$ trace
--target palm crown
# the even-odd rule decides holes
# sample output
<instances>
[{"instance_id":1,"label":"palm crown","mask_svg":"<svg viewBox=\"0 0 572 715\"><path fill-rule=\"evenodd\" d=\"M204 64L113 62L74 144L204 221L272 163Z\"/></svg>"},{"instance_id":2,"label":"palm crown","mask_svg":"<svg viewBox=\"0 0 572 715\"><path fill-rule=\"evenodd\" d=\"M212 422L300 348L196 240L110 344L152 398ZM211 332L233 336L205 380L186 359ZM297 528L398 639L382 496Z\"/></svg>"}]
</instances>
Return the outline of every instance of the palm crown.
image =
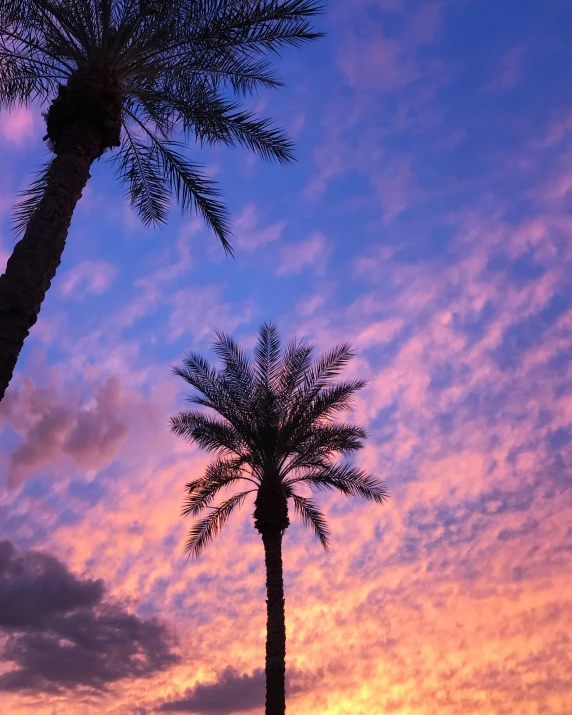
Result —
<instances>
[{"instance_id":1,"label":"palm crown","mask_svg":"<svg viewBox=\"0 0 572 715\"><path fill-rule=\"evenodd\" d=\"M367 434L360 426L332 422L335 413L351 409L353 395L366 384L360 379L331 384L352 356L350 346L343 343L314 361L312 345L293 341L281 352L278 332L274 324L264 324L261 329L252 361L229 336L218 333L213 346L224 367L219 371L195 353L188 354L182 367L173 370L195 389L189 400L218 414L212 417L203 410L184 411L171 419L172 430L216 455L202 477L185 485L188 494L182 514L195 516L209 508L209 513L192 526L186 545L186 551L197 557L216 535L235 509L244 503L249 494L256 493L255 524L260 533L270 530L282 532L289 525L287 503L291 499L296 511L306 525L312 528L324 547L328 547L329 531L325 517L311 497L299 492L306 487L313 491L336 490L348 496L358 496L380 503L388 497L383 483L353 466L334 462L336 455L348 455L360 449ZM230 487L236 492L213 507L220 493Z\"/></svg>"},{"instance_id":2,"label":"palm crown","mask_svg":"<svg viewBox=\"0 0 572 715\"><path fill-rule=\"evenodd\" d=\"M92 123L97 121L102 139L100 152L119 147L111 156L132 203L146 224L163 223L174 196L183 210L195 208L228 248L229 223L215 185L180 151L189 138L208 144L242 144L266 158L288 163L292 158L292 142L279 130L240 107L239 99L263 87L276 87L281 83L264 55L318 37L310 28L310 18L320 10L315 0L0 0L0 106L9 107L25 102L52 102L46 115L47 136L54 151L67 128L84 115ZM49 162L17 209L17 229L24 230L43 194Z\"/></svg>"}]
</instances>

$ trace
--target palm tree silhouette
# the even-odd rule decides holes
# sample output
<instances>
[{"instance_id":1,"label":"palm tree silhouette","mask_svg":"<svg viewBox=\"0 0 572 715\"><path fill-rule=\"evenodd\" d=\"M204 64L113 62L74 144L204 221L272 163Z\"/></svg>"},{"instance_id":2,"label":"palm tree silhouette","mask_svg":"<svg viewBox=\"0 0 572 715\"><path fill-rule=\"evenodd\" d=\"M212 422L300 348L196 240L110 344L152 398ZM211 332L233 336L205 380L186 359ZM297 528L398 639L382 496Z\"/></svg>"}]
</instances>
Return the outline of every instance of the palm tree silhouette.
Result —
<instances>
[{"instance_id":1,"label":"palm tree silhouette","mask_svg":"<svg viewBox=\"0 0 572 715\"><path fill-rule=\"evenodd\" d=\"M183 411L170 420L172 430L215 455L202 477L186 484L187 496L182 515L196 516L208 509L208 514L191 526L185 550L196 558L222 528L234 510L254 494L254 525L262 537L265 555L267 598L266 683L266 715L285 715L285 664L286 642L282 553L283 535L290 522L288 508L289 499L305 525L312 528L324 547L328 548L329 531L327 523L317 504L299 490L337 490L347 496L358 496L382 504L388 495L382 482L351 465L335 463L337 454L348 455L360 449L367 434L360 426L332 422L335 413L351 409L353 395L366 384L361 380L331 383L353 355L349 345L343 343L314 361L312 345L293 341L282 352L277 327L271 323L262 325L252 360L228 335L217 333L213 346L224 367L219 371L196 353L187 354L183 366L173 370L196 390L188 399L193 403L217 413L214 417L204 410ZM228 486L236 492L214 506L215 500Z\"/></svg>"},{"instance_id":2,"label":"palm tree silhouette","mask_svg":"<svg viewBox=\"0 0 572 715\"><path fill-rule=\"evenodd\" d=\"M262 157L284 163L292 160L292 143L282 131L240 107L240 99L262 88L274 88L281 84L265 56L319 37L309 24L320 8L313 0L0 0L0 109L32 103L49 104L45 119L51 156L17 208L14 223L22 239L17 243L0 280L0 401L4 395L26 337L36 321L46 293L60 263L74 209L87 182L93 162L108 151L132 205L146 225L164 223L174 200L183 211L196 210L230 251L228 215L215 185L182 152L191 139L203 144L244 145Z\"/></svg>"}]
</instances>

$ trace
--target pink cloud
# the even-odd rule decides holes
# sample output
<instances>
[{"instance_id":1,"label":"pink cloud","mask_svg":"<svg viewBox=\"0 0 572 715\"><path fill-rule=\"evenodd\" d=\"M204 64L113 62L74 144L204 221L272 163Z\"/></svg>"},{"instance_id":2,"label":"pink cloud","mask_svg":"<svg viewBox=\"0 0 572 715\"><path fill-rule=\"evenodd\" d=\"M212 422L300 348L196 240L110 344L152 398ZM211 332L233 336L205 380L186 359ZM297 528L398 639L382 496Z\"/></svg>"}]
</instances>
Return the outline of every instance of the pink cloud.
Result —
<instances>
[{"instance_id":1,"label":"pink cloud","mask_svg":"<svg viewBox=\"0 0 572 715\"><path fill-rule=\"evenodd\" d=\"M398 2L394 0L376 0L363 3L362 7L346 4L338 6L337 13L345 26L344 38L341 44L338 59L339 66L352 86L359 90L379 90L390 91L403 88L421 77L425 73L426 69L418 57L418 51L423 45L432 44L440 28L444 5L440 0L418 3ZM372 22L368 12L368 5L376 5L385 11L404 13L403 29L393 37L384 34L382 22ZM352 27L358 17L362 18L364 28L367 28L368 36L354 34Z\"/></svg>"},{"instance_id":2,"label":"pink cloud","mask_svg":"<svg viewBox=\"0 0 572 715\"><path fill-rule=\"evenodd\" d=\"M349 37L341 50L338 61L341 68L351 85L357 88L366 90L373 89L393 90L406 86L420 77L421 71L415 59L399 41L393 38L384 37L380 32L377 36L369 39Z\"/></svg>"},{"instance_id":3,"label":"pink cloud","mask_svg":"<svg viewBox=\"0 0 572 715\"><path fill-rule=\"evenodd\" d=\"M286 244L281 250L279 264L275 272L278 275L286 275L300 273L305 267L312 267L317 271L323 271L328 260L331 250L324 235L318 232L311 235L305 240L297 243Z\"/></svg>"},{"instance_id":4,"label":"pink cloud","mask_svg":"<svg viewBox=\"0 0 572 715\"><path fill-rule=\"evenodd\" d=\"M572 225L545 215L516 226L498 216L466 211L455 219L454 261L401 265L387 246L368 251L359 262L361 281L371 280L351 306L336 311L316 293L291 319L290 331L327 347L344 338L356 344L360 356L350 375L369 379L355 417L367 426L371 436L358 464L389 479L392 501L383 509L331 496L322 501L332 525L333 545L328 555L293 523L285 535L285 578L287 593L288 667L323 676L312 679L291 701L301 715L333 711L362 713L411 711L488 715L492 695L498 712L516 713L523 702L567 712L569 658L565 639L572 613L564 598L570 569L569 528L572 504L564 476L570 462L569 446L560 448L562 463L555 464L544 437L572 422L569 392L559 390L559 378L547 369L547 361L570 345L571 310L566 311L516 369L501 371L494 354L508 330L544 309L568 279L565 264L572 249L559 257L551 254L557 228L572 237ZM121 478L112 483L105 500L91 507L79 523L55 525L48 530L50 545L80 572L88 563L93 573L106 579L112 592L151 603L178 626L184 661L167 673L102 696L100 710L128 710L134 700L150 711L158 699L173 699L200 683L211 682L231 663L240 673L250 673L264 661L263 549L251 523L251 505L233 519L202 562L187 563L179 553L188 523L178 518L185 483L203 471L207 459L185 443L171 438L164 426L184 391L182 385L165 396L167 380L156 385L151 399L160 415L155 440L125 440L120 446ZM505 274L485 273L490 259L502 249L514 258L531 253L550 270L523 285L512 284ZM475 339L462 329L490 303L494 308ZM221 293L207 292L196 300L200 314L220 301ZM56 403L47 392L34 395L37 416ZM180 297L181 321L193 307L193 290ZM238 307L227 305L207 320L232 319ZM460 369L439 383L443 363ZM238 640L235 636L237 617L250 623ZM73 713L77 700L57 703L63 713ZM21 420L32 410L12 408ZM394 350L380 353L393 340Z\"/></svg>"},{"instance_id":5,"label":"pink cloud","mask_svg":"<svg viewBox=\"0 0 572 715\"><path fill-rule=\"evenodd\" d=\"M119 377L108 377L95 391L91 401L85 403L75 390L63 397L52 387L38 387L28 378L24 379L20 388L12 389L2 404L2 420L21 436L22 441L11 454L8 481L9 487L17 487L36 469L45 466L61 467L66 457L71 459L73 464L84 469L96 471L113 461L133 426L133 411L139 398L125 389Z\"/></svg>"},{"instance_id":6,"label":"pink cloud","mask_svg":"<svg viewBox=\"0 0 572 715\"><path fill-rule=\"evenodd\" d=\"M186 334L192 335L194 340L200 340L212 335L214 328L227 332L232 332L240 325L250 322L257 312L256 304L249 300L245 305L237 306L222 300L223 287L215 285L206 286L192 286L176 292L169 298L170 311L169 322L169 336L172 341Z\"/></svg>"},{"instance_id":7,"label":"pink cloud","mask_svg":"<svg viewBox=\"0 0 572 715\"><path fill-rule=\"evenodd\" d=\"M572 189L572 172L566 171L548 181L542 194L542 199L549 201L557 201L566 198Z\"/></svg>"},{"instance_id":8,"label":"pink cloud","mask_svg":"<svg viewBox=\"0 0 572 715\"><path fill-rule=\"evenodd\" d=\"M299 301L298 302L296 307L298 312L302 315L307 316L314 313L326 303L327 298L326 294L318 293L304 298Z\"/></svg>"},{"instance_id":9,"label":"pink cloud","mask_svg":"<svg viewBox=\"0 0 572 715\"><path fill-rule=\"evenodd\" d=\"M547 321L554 298L569 295L572 221L558 200L546 205L541 185L534 219L504 218L502 198L482 206L477 197L468 208L440 217L454 235L446 254L407 265L399 260L403 244L383 245L381 237L353 263L357 299L349 306L333 290L309 294L282 318L286 335L306 335L323 349L348 338L359 353L346 374L369 379L353 415L371 433L358 465L388 479L392 498L386 508L325 496L322 502L332 524L333 548L327 555L294 522L284 537L289 668L317 675L289 702L296 713L472 713L479 715L569 711L571 605L567 602L572 551L571 445L565 442L572 423L570 391L571 308ZM134 701L143 711L205 683L214 684L230 663L240 673L251 673L263 664L265 618L263 552L251 522L251 504L234 518L200 563L188 563L180 555L188 522L179 518L185 483L202 473L207 458L167 433L168 416L183 404L184 389L146 352L148 332L132 342L119 332L123 323L113 317L104 328L115 332L112 342L104 331L63 340L62 385L22 387L0 403L4 421L22 438L21 480L44 465L65 476L71 468L95 472L113 454L122 466L100 503L84 505L52 488L49 500L60 498L59 510L21 492L12 512L21 522L19 537L31 538L39 521L50 546L80 571L88 566L97 577L106 577L114 594L157 609L178 626L184 661L168 672L103 694L96 704L74 695L35 700L34 710L74 715L79 702L102 712L131 713ZM257 306L225 297L222 286L191 286L175 293L171 281L190 269L188 246L182 241L174 264L164 261L137 285L141 292L124 310L132 320L161 306L170 312L157 337L179 330L193 348L215 328L253 332ZM339 155L328 164L327 146L322 151L325 180L350 168L367 173L387 222L420 197L409 156L386 161L379 154L369 163L331 131ZM319 266L325 244L311 238L277 249L288 272ZM430 89L400 117L409 130L417 112L438 121ZM556 200L568 196L564 151L562 172L550 176ZM29 701L5 693L7 712L23 713ZM64 386L74 371L83 372L89 382L86 391ZM522 278L502 267L505 260L538 268ZM119 385L95 378L101 369L122 372ZM78 523L62 523L62 509L82 510ZM143 437L131 425L140 418L152 423ZM245 226L265 232L255 211ZM145 399L129 386L135 381L150 394ZM383 0L385 7L410 5ZM248 623L237 638L237 622ZM514 362L501 363L509 352Z\"/></svg>"},{"instance_id":10,"label":"pink cloud","mask_svg":"<svg viewBox=\"0 0 572 715\"><path fill-rule=\"evenodd\" d=\"M24 107L20 107L8 113L3 112L0 121L0 133L6 142L20 146L26 142L28 143L37 136L35 114L28 108Z\"/></svg>"},{"instance_id":11,"label":"pink cloud","mask_svg":"<svg viewBox=\"0 0 572 715\"><path fill-rule=\"evenodd\" d=\"M541 138L536 140L533 144L536 148L542 149L549 148L558 144L572 133L572 113L550 123L546 132Z\"/></svg>"},{"instance_id":12,"label":"pink cloud","mask_svg":"<svg viewBox=\"0 0 572 715\"><path fill-rule=\"evenodd\" d=\"M395 159L389 164L380 169L379 176L372 176L372 182L376 188L382 205L383 222L388 223L408 208L411 202L419 198L421 191L415 184L411 167L411 159L407 156L402 156Z\"/></svg>"},{"instance_id":13,"label":"pink cloud","mask_svg":"<svg viewBox=\"0 0 572 715\"><path fill-rule=\"evenodd\" d=\"M252 252L265 245L279 239L286 225L287 222L281 221L265 227L260 226L259 210L255 204L250 203L246 205L240 214L234 221L233 227L236 235L236 246L241 249L247 252Z\"/></svg>"},{"instance_id":14,"label":"pink cloud","mask_svg":"<svg viewBox=\"0 0 572 715\"><path fill-rule=\"evenodd\" d=\"M101 294L108 290L117 275L117 268L115 265L103 260L87 260L81 262L66 272L61 278L58 283L59 292L66 297L71 297L77 299L81 299L90 294L97 295Z\"/></svg>"},{"instance_id":15,"label":"pink cloud","mask_svg":"<svg viewBox=\"0 0 572 715\"><path fill-rule=\"evenodd\" d=\"M350 148L341 138L336 131L332 136L328 137L325 142L314 150L314 158L318 168L316 175L308 182L303 191L303 195L309 199L313 199L321 197L325 191L329 183L336 177L344 173L348 168L348 161L351 154Z\"/></svg>"}]
</instances>

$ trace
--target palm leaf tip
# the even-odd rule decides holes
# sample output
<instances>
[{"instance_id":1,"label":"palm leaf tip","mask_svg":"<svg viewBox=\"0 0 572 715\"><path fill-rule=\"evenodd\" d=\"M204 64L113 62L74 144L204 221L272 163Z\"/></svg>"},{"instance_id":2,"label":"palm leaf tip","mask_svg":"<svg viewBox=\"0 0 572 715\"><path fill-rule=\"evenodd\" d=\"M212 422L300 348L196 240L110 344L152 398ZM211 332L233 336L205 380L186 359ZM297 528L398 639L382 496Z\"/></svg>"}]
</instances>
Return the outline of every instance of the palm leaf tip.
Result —
<instances>
[{"instance_id":1,"label":"palm leaf tip","mask_svg":"<svg viewBox=\"0 0 572 715\"><path fill-rule=\"evenodd\" d=\"M14 208L11 221L13 230L16 237L23 236L31 219L38 209L47 185L48 175L52 162L47 160L36 174L35 178L29 187L25 190L19 193L21 199Z\"/></svg>"},{"instance_id":2,"label":"palm leaf tip","mask_svg":"<svg viewBox=\"0 0 572 715\"><path fill-rule=\"evenodd\" d=\"M301 518L304 525L312 529L325 550L329 550L330 531L325 517L321 512L318 507L311 499L299 495L293 492L289 492L294 504L295 510Z\"/></svg>"},{"instance_id":3,"label":"palm leaf tip","mask_svg":"<svg viewBox=\"0 0 572 715\"><path fill-rule=\"evenodd\" d=\"M251 491L237 493L216 507L204 518L194 524L191 528L183 551L190 557L199 557L208 544L216 537L230 517L234 510L242 505L247 496Z\"/></svg>"}]
</instances>

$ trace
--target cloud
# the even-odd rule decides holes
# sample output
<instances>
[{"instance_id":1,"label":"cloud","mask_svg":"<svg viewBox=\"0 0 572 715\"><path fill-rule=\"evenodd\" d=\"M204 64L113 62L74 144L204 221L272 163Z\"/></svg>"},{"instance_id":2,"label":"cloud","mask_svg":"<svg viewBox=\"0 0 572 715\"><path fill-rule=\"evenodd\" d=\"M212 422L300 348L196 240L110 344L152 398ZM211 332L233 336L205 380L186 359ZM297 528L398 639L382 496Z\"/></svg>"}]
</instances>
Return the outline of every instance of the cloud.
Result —
<instances>
[{"instance_id":1,"label":"cloud","mask_svg":"<svg viewBox=\"0 0 572 715\"><path fill-rule=\"evenodd\" d=\"M378 192L383 210L383 219L385 223L389 223L407 209L414 198L418 198L420 191L415 185L411 168L412 158L405 156L399 156L393 160L380 171L377 177L372 180Z\"/></svg>"},{"instance_id":2,"label":"cloud","mask_svg":"<svg viewBox=\"0 0 572 715\"><path fill-rule=\"evenodd\" d=\"M10 540L1 540L0 545L0 629L21 630L28 628L44 628L54 614L62 614L80 608L91 608L100 602L104 593L103 580L80 580L69 571L63 563L53 556L41 552L31 551L20 554Z\"/></svg>"},{"instance_id":3,"label":"cloud","mask_svg":"<svg viewBox=\"0 0 572 715\"><path fill-rule=\"evenodd\" d=\"M566 101L566 47L538 24L534 39L523 23L496 40L508 49L529 40L537 63L499 103L482 86L503 74L496 52L483 59L482 34L499 23L499 3L443 2L442 22L432 0L339 0L328 17L330 40L316 52L365 52L353 58L351 81L331 62L287 63L287 83L294 89L281 114L301 111L308 117L299 164L287 182L309 182L308 193L324 202L293 202L292 227L310 219L338 250L328 259L328 281L296 291L306 280L282 281L282 291L267 290L280 263L286 230L265 233L284 194L284 184L261 175L263 204L246 212L240 184L231 198L243 211L243 252L254 271L238 271L227 287L213 286L227 269L206 261L196 288L187 281L192 265L186 244L174 264L176 228L151 253L125 245L138 300L126 307L120 282L111 285L118 310L91 333L74 300L45 306L53 337L48 357L59 361L61 377L42 391L35 366L27 367L35 389L21 387L1 437L6 475L10 457L45 414L54 413L35 454L55 450L39 473L57 473L58 483L34 480L16 494L3 492L3 532L64 555L71 572L101 575L110 591L137 598L139 614L161 613L176 621L183 653L181 662L145 681L127 678L94 704L80 701L77 691L55 697L2 694L2 708L10 713L155 712L157 707L217 707L215 694L229 663L231 686L253 688L264 659L264 559L249 508L237 514L201 561L189 564L180 554L188 522L179 518L184 484L202 474L208 457L168 435L168 418L182 403L185 390L167 372L186 347L199 350L215 326L232 330L245 345L256 332L257 313L250 303L262 290L267 301L259 310L279 315L284 337L305 335L323 350L346 338L357 348L348 376L368 379L353 416L370 434L358 464L387 481L392 500L384 507L319 495L332 527L332 550L326 555L295 519L284 539L288 668L325 669L324 682L313 681L288 706L297 713L421 713L425 715L569 713L572 544L572 331L570 181L572 122ZM94 374L120 373L123 392L134 383L149 397L131 402L133 422L148 403L159 416L154 434L129 430L112 463L86 484L85 468L68 451L79 411L95 418L80 430L96 443L114 430L97 431ZM261 280L254 253L246 255L248 238L277 259ZM376 79L373 49L378 38L392 54ZM298 252L310 231L291 238ZM101 453L87 450L86 462L99 463ZM403 84L402 69L421 75ZM180 342L169 343L174 328L181 328ZM89 382L82 386L68 384L81 374ZM313 278L315 264L307 264L303 278ZM68 324L57 336L56 317ZM104 606L83 609L101 616ZM85 237L98 241L90 224ZM515 81L508 72L498 86Z\"/></svg>"},{"instance_id":4,"label":"cloud","mask_svg":"<svg viewBox=\"0 0 572 715\"><path fill-rule=\"evenodd\" d=\"M215 328L224 332L233 332L240 324L248 323L257 312L255 304L251 301L239 307L230 302L221 300L223 292L223 287L216 285L192 286L173 293L169 300L171 308L169 319L169 336L172 341L186 334L191 334L196 341L212 335Z\"/></svg>"},{"instance_id":5,"label":"cloud","mask_svg":"<svg viewBox=\"0 0 572 715\"><path fill-rule=\"evenodd\" d=\"M242 211L235 219L233 225L233 229L236 235L235 243L238 248L248 252L252 252L265 245L279 239L287 223L283 221L272 224L263 228L260 225L259 210L255 204L249 203L244 207Z\"/></svg>"},{"instance_id":6,"label":"cloud","mask_svg":"<svg viewBox=\"0 0 572 715\"><path fill-rule=\"evenodd\" d=\"M169 700L161 704L158 709L162 712L178 712L195 713L195 715L229 715L233 713L242 712L264 707L266 682L264 670L260 668L255 670L250 674L240 672L232 666L228 666L219 674L214 682L198 683L192 688L187 689L182 697ZM287 695L294 695L310 688L317 680L323 677L323 673L308 674L291 667L286 676L286 687Z\"/></svg>"},{"instance_id":7,"label":"cloud","mask_svg":"<svg viewBox=\"0 0 572 715\"><path fill-rule=\"evenodd\" d=\"M36 134L36 125L34 113L29 109L24 107L20 107L8 113L3 112L0 124L0 133L6 141L19 147L25 143L33 140Z\"/></svg>"},{"instance_id":8,"label":"cloud","mask_svg":"<svg viewBox=\"0 0 572 715\"><path fill-rule=\"evenodd\" d=\"M365 40L355 37L349 37L347 42L340 51L338 62L347 79L352 86L362 89L382 89L387 91L399 89L417 80L421 75L421 71L414 57L409 54L405 48L397 39L385 37L380 31L377 36Z\"/></svg>"},{"instance_id":9,"label":"cloud","mask_svg":"<svg viewBox=\"0 0 572 715\"><path fill-rule=\"evenodd\" d=\"M159 710L163 712L180 712L195 713L199 715L229 715L234 712L242 712L265 706L265 675L262 669L255 670L251 675L241 674L229 665L218 677L213 683L199 683L193 688L186 691L182 698L169 701L160 705Z\"/></svg>"},{"instance_id":10,"label":"cloud","mask_svg":"<svg viewBox=\"0 0 572 715\"><path fill-rule=\"evenodd\" d=\"M19 552L9 539L0 542L0 627L7 636L1 658L10 664L10 669L0 675L0 690L11 691L55 692L81 687L104 691L108 685L124 679L148 677L157 672L167 669L178 662L172 637L165 627L155 619L143 620L120 605L104 600L105 590L103 581L80 578L72 574L64 564L53 556L37 551Z\"/></svg>"},{"instance_id":11,"label":"cloud","mask_svg":"<svg viewBox=\"0 0 572 715\"><path fill-rule=\"evenodd\" d=\"M438 0L421 3L396 2L392 0L377 0L363 3L358 7L344 3L338 6L337 13L343 21L344 42L339 44L338 63L351 86L359 90L391 92L402 90L423 76L427 69L420 57L419 49L434 42L442 21L443 3ZM377 6L382 12L398 13L404 16L400 31L388 32L385 28L395 23L384 23L384 18L371 10ZM357 19L363 20L358 24Z\"/></svg>"},{"instance_id":12,"label":"cloud","mask_svg":"<svg viewBox=\"0 0 572 715\"><path fill-rule=\"evenodd\" d=\"M277 275L287 275L300 273L305 267L312 267L318 271L323 271L328 261L331 250L326 238L322 233L318 232L311 235L306 239L302 241L285 245L281 250L279 264L275 271Z\"/></svg>"},{"instance_id":13,"label":"cloud","mask_svg":"<svg viewBox=\"0 0 572 715\"><path fill-rule=\"evenodd\" d=\"M58 284L59 292L64 296L79 299L83 298L89 294L100 295L109 289L117 274L117 267L106 261L82 261L64 274Z\"/></svg>"},{"instance_id":14,"label":"cloud","mask_svg":"<svg viewBox=\"0 0 572 715\"><path fill-rule=\"evenodd\" d=\"M142 398L124 389L120 377L112 376L107 378L96 388L92 400L86 403L77 395L71 394L61 398L53 388L38 387L28 378L23 380L21 388L11 389L0 412L4 417L4 422L21 435L23 441L11 452L8 479L9 487L18 487L34 469L47 465L56 465L67 456L80 468L96 470L113 461L121 445L134 427L133 417L137 414L136 405Z\"/></svg>"}]
</instances>

